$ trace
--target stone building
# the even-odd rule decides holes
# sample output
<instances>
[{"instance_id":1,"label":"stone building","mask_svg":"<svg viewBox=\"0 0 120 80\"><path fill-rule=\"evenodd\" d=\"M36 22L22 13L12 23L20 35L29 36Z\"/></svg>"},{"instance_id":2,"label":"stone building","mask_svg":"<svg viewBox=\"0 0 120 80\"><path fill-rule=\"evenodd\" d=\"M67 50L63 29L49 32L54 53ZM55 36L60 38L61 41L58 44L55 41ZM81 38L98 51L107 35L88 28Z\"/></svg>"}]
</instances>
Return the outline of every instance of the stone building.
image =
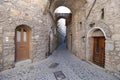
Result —
<instances>
[{"instance_id":1,"label":"stone building","mask_svg":"<svg viewBox=\"0 0 120 80\"><path fill-rule=\"evenodd\" d=\"M101 67L107 71L116 75L116 76L120 76L120 31L119 33L120 27L120 0L1 0L0 3L0 69L1 71L7 69L17 66L19 64L30 63L45 59L47 57L56 49L58 45L59 37L58 38L59 33L57 25L57 21L61 18L65 18L66 20L66 28L67 48L74 54L80 58L80 59L85 60L90 63L93 63ZM55 9L61 6L64 6L70 9L72 13L54 13Z\"/></svg>"},{"instance_id":2,"label":"stone building","mask_svg":"<svg viewBox=\"0 0 120 80\"><path fill-rule=\"evenodd\" d=\"M54 37L50 40L52 40L50 44L49 37L50 35L55 36L56 34L53 35L52 29L55 29L56 27L49 13L46 13L45 8L46 10L46 4L47 6L48 2L47 0L41 1L43 0L13 0L1 0L0 3L0 10L1 8L0 15L0 36L1 40L0 53L0 70L1 70L13 67L15 66L16 62L18 62L22 60L26 60L27 58L27 62L33 62L44 59L48 54L48 53L52 52L52 51L56 46L52 41L57 41L56 37ZM49 46L51 45L53 44L52 48L50 49L51 51L49 51Z\"/></svg>"}]
</instances>

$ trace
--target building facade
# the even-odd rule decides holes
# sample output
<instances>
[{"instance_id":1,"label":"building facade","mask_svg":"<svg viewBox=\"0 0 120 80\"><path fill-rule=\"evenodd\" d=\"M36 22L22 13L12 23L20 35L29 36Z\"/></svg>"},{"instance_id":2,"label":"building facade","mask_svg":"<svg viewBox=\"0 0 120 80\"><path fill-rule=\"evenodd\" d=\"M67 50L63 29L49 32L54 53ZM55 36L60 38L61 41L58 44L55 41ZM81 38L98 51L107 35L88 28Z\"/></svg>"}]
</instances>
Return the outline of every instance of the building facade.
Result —
<instances>
[{"instance_id":1,"label":"building facade","mask_svg":"<svg viewBox=\"0 0 120 80\"><path fill-rule=\"evenodd\" d=\"M22 61L33 62L45 59L49 53L53 52L52 51L56 46L56 44L52 43L57 41L57 38L55 37L48 38L51 36L55 36L56 34L57 33L53 34L53 28L57 26L56 25L52 19L50 15L51 14L45 13L45 9L48 2L47 0L41 1L43 0L13 0L1 0L0 3L0 10L1 8L0 15L0 43L1 41L0 48L0 70L2 70L14 67L17 63L18 62Z\"/></svg>"},{"instance_id":2,"label":"building facade","mask_svg":"<svg viewBox=\"0 0 120 80\"><path fill-rule=\"evenodd\" d=\"M59 7L60 6L64 6L68 7L71 11L71 13L66 17L64 15L60 17L62 18L66 18L66 24L67 43L67 47L70 51L81 59L99 66L106 70L107 71L116 75L116 76L120 76L120 31L119 33L120 27L120 0L74 0L21 0L1 0L0 3L0 71L11 68L16 66L17 63L23 61L34 62L45 59L48 55L49 55L56 49L58 41L58 33L57 21L59 17L57 17L54 13L55 9Z\"/></svg>"}]
</instances>

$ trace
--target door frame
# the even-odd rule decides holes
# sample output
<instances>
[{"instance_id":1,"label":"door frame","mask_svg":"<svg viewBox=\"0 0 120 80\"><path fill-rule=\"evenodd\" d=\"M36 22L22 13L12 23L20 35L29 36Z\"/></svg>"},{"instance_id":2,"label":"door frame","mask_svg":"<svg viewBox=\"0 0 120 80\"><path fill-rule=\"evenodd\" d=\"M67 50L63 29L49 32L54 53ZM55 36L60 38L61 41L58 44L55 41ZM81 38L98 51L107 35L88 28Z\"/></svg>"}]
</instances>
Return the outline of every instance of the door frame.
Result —
<instances>
[{"instance_id":1,"label":"door frame","mask_svg":"<svg viewBox=\"0 0 120 80\"><path fill-rule=\"evenodd\" d=\"M95 27L91 29L90 29L87 34L86 39L86 60L91 62L92 64L93 62L93 38L94 36L93 35L96 30L99 30L104 34L101 36L105 37L105 55L104 60L105 64L104 62L104 67L105 69L106 61L106 43L107 45L106 40L108 39L107 35L108 34L104 31L105 30L100 27ZM96 37L97 37L97 36L96 35ZM92 47L91 48L91 46L92 46Z\"/></svg>"}]
</instances>

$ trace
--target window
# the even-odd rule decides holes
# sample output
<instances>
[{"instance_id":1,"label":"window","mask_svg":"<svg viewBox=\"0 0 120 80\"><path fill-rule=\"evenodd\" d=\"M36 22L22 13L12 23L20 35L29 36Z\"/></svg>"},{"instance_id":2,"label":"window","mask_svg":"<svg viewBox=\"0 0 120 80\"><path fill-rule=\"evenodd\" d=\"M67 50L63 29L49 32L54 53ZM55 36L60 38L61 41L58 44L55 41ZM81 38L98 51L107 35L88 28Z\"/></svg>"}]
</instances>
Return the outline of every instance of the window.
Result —
<instances>
[{"instance_id":1,"label":"window","mask_svg":"<svg viewBox=\"0 0 120 80\"><path fill-rule=\"evenodd\" d=\"M102 13L101 15L101 19L104 19L104 9L105 8L101 9Z\"/></svg>"},{"instance_id":2,"label":"window","mask_svg":"<svg viewBox=\"0 0 120 80\"><path fill-rule=\"evenodd\" d=\"M24 28L23 30L23 41L26 42L27 40L27 32Z\"/></svg>"},{"instance_id":3,"label":"window","mask_svg":"<svg viewBox=\"0 0 120 80\"><path fill-rule=\"evenodd\" d=\"M17 32L17 42L20 42L21 40L21 29L18 29Z\"/></svg>"},{"instance_id":4,"label":"window","mask_svg":"<svg viewBox=\"0 0 120 80\"><path fill-rule=\"evenodd\" d=\"M82 22L80 22L80 28L82 28Z\"/></svg>"}]
</instances>

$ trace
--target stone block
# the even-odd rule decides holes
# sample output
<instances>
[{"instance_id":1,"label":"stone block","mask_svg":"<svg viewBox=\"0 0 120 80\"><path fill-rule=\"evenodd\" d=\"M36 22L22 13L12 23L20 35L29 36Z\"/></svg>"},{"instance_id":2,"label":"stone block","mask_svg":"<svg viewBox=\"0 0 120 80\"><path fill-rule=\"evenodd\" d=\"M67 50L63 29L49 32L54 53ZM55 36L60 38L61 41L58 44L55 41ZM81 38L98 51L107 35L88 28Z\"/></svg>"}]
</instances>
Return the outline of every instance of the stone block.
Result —
<instances>
[{"instance_id":1,"label":"stone block","mask_svg":"<svg viewBox=\"0 0 120 80\"><path fill-rule=\"evenodd\" d=\"M113 41L106 41L106 43L105 47L106 51L113 51L114 49L114 45Z\"/></svg>"},{"instance_id":2,"label":"stone block","mask_svg":"<svg viewBox=\"0 0 120 80\"><path fill-rule=\"evenodd\" d=\"M112 36L112 40L120 40L120 34L115 34Z\"/></svg>"},{"instance_id":3,"label":"stone block","mask_svg":"<svg viewBox=\"0 0 120 80\"><path fill-rule=\"evenodd\" d=\"M113 58L116 60L120 59L120 57L116 56Z\"/></svg>"},{"instance_id":4,"label":"stone block","mask_svg":"<svg viewBox=\"0 0 120 80\"><path fill-rule=\"evenodd\" d=\"M115 51L120 51L120 48L115 48Z\"/></svg>"},{"instance_id":5,"label":"stone block","mask_svg":"<svg viewBox=\"0 0 120 80\"><path fill-rule=\"evenodd\" d=\"M120 72L120 64L118 65L117 66L117 70L119 70Z\"/></svg>"},{"instance_id":6,"label":"stone block","mask_svg":"<svg viewBox=\"0 0 120 80\"><path fill-rule=\"evenodd\" d=\"M21 61L16 63L15 66L17 67L26 66L24 65L28 65L33 62L32 61L31 59L26 59L28 60Z\"/></svg>"},{"instance_id":7,"label":"stone block","mask_svg":"<svg viewBox=\"0 0 120 80\"><path fill-rule=\"evenodd\" d=\"M15 15L19 15L20 13L20 11L15 9L12 9L10 13L11 16Z\"/></svg>"},{"instance_id":8,"label":"stone block","mask_svg":"<svg viewBox=\"0 0 120 80\"><path fill-rule=\"evenodd\" d=\"M32 1L30 0L24 0L25 2L30 3Z\"/></svg>"},{"instance_id":9,"label":"stone block","mask_svg":"<svg viewBox=\"0 0 120 80\"><path fill-rule=\"evenodd\" d=\"M120 56L120 51L118 54L119 58Z\"/></svg>"}]
</instances>

